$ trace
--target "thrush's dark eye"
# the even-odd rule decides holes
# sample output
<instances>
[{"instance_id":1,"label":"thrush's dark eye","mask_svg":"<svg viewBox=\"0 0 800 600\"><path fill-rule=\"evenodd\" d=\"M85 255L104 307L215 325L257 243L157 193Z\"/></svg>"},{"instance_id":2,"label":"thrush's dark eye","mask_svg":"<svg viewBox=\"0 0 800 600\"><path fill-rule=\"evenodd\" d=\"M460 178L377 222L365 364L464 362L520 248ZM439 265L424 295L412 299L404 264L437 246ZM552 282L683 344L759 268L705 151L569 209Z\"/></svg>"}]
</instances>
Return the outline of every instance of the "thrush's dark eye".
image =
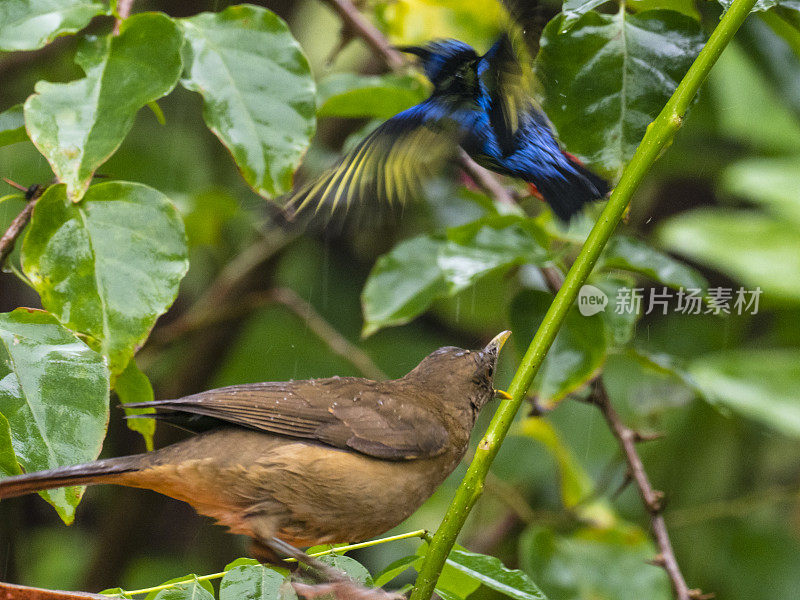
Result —
<instances>
[{"instance_id":1,"label":"thrush's dark eye","mask_svg":"<svg viewBox=\"0 0 800 600\"><path fill-rule=\"evenodd\" d=\"M493 366L490 366L488 369L488 375L491 377L493 374Z\"/></svg>"}]
</instances>

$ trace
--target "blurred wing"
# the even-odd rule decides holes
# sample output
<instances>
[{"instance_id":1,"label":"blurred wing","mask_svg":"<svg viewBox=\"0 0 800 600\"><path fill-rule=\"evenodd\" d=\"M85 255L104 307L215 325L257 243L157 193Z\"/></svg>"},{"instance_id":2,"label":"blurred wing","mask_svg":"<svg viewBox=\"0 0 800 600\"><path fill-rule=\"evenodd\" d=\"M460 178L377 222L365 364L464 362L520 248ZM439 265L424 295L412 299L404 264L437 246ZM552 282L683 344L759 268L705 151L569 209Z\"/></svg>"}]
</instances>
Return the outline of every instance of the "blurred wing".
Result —
<instances>
[{"instance_id":1,"label":"blurred wing","mask_svg":"<svg viewBox=\"0 0 800 600\"><path fill-rule=\"evenodd\" d=\"M349 207L353 201L400 203L422 196L422 184L428 179L440 173L455 156L461 135L460 127L447 106L439 100L432 98L391 118L377 128L342 159L340 163L303 188L291 198L290 203L297 211L314 204L317 210L327 203L332 213L342 201Z\"/></svg>"},{"instance_id":2,"label":"blurred wing","mask_svg":"<svg viewBox=\"0 0 800 600\"><path fill-rule=\"evenodd\" d=\"M154 408L157 415L142 415L185 426L193 417L206 418L206 429L209 421L215 426L230 424L288 437L314 440L339 448L349 448L370 456L393 460L411 459L436 456L446 450L448 438L447 431L436 416L420 407L393 397L386 390L386 384L355 378L334 378L306 381L246 384L212 390L178 399L126 404L127 408Z\"/></svg>"},{"instance_id":3,"label":"blurred wing","mask_svg":"<svg viewBox=\"0 0 800 600\"><path fill-rule=\"evenodd\" d=\"M479 75L488 93L489 103L487 110L490 122L504 156L511 154L517 149L515 142L517 133L533 104L531 93L531 68L523 50L513 44L508 34L503 34L484 56L479 69Z\"/></svg>"}]
</instances>

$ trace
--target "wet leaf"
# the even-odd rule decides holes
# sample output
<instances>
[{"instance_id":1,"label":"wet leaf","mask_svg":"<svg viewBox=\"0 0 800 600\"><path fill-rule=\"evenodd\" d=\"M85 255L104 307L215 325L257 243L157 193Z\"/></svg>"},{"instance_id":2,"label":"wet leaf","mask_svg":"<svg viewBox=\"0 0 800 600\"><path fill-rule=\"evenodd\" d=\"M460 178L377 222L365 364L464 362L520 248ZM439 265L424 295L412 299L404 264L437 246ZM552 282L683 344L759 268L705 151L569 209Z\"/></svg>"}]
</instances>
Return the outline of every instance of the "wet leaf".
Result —
<instances>
[{"instance_id":1,"label":"wet leaf","mask_svg":"<svg viewBox=\"0 0 800 600\"><path fill-rule=\"evenodd\" d=\"M622 269L640 274L654 281L675 289L691 289L706 290L708 284L704 277L695 269L672 257L657 250L645 242L629 236L620 235L612 238L604 251L599 268L604 269Z\"/></svg>"},{"instance_id":2,"label":"wet leaf","mask_svg":"<svg viewBox=\"0 0 800 600\"><path fill-rule=\"evenodd\" d=\"M205 103L203 113L206 124L230 151L245 180L257 193L266 198L272 198L290 190L294 172L309 145L315 129L315 88L307 59L286 25L278 16L263 8L248 5L230 6L219 13L203 13L180 21L187 41L184 47L185 75L181 82L186 88L201 94Z\"/></svg>"},{"instance_id":3,"label":"wet leaf","mask_svg":"<svg viewBox=\"0 0 800 600\"><path fill-rule=\"evenodd\" d=\"M657 233L660 242L672 251L686 256L697 262L704 263L720 270L739 281L750 290L760 287L768 298L788 302L800 302L800 279L796 276L800 269L800 237L795 224L783 220L779 220L755 211L735 211L707 208L686 212L671 218L662 224Z\"/></svg>"},{"instance_id":4,"label":"wet leaf","mask_svg":"<svg viewBox=\"0 0 800 600\"><path fill-rule=\"evenodd\" d=\"M181 280L188 268L187 251L183 225L175 209L166 196L144 185L127 182L106 182L91 187L80 204L68 203L64 185L51 186L39 200L22 247L22 268L41 297L43 305L70 328L90 336L89 341L107 357L114 373L122 372L136 349L144 342L156 320L174 301Z\"/></svg>"},{"instance_id":5,"label":"wet leaf","mask_svg":"<svg viewBox=\"0 0 800 600\"><path fill-rule=\"evenodd\" d=\"M391 563L381 571L374 576L374 585L377 587L382 587L387 584L406 571L414 566L414 564L418 562L419 558L417 555L410 555L401 558Z\"/></svg>"},{"instance_id":6,"label":"wet leaf","mask_svg":"<svg viewBox=\"0 0 800 600\"><path fill-rule=\"evenodd\" d=\"M558 435L558 433L550 422L538 417L530 417L521 422L520 433L543 444L555 459L559 468L562 500L565 507L572 508L588 498L593 491L594 487L593 482L582 466L574 457L571 450Z\"/></svg>"},{"instance_id":7,"label":"wet leaf","mask_svg":"<svg viewBox=\"0 0 800 600\"><path fill-rule=\"evenodd\" d=\"M607 351L603 318L598 314L584 316L573 306L570 310L534 381L533 388L543 406L552 405L583 386L596 375L604 363ZM551 303L553 297L546 292L525 289L515 297L511 304L510 319L515 338L515 347L522 352L527 348Z\"/></svg>"},{"instance_id":8,"label":"wet leaf","mask_svg":"<svg viewBox=\"0 0 800 600\"><path fill-rule=\"evenodd\" d=\"M187 576L170 580L164 583L184 582L167 589L156 592L152 592L146 596L145 600L214 600L214 589L208 581L198 581L196 575L192 574Z\"/></svg>"},{"instance_id":9,"label":"wet leaf","mask_svg":"<svg viewBox=\"0 0 800 600\"><path fill-rule=\"evenodd\" d=\"M417 78L410 76L400 76L392 74L376 76L369 76L352 73L334 73L320 81L317 96L317 116L322 117L332 116L339 117L387 119L425 99L427 91Z\"/></svg>"},{"instance_id":10,"label":"wet leaf","mask_svg":"<svg viewBox=\"0 0 800 600\"><path fill-rule=\"evenodd\" d=\"M131 128L137 111L146 104L168 93L176 84L181 68L180 50L182 38L176 24L164 14L142 12L127 19L122 23L120 35L85 39L74 60L87 73L85 78L67 83L38 82L34 93L25 103L25 121L32 141L49 162L59 180L67 185L69 198L74 201L80 200L90 183L95 170L116 151Z\"/></svg>"},{"instance_id":11,"label":"wet leaf","mask_svg":"<svg viewBox=\"0 0 800 600\"><path fill-rule=\"evenodd\" d=\"M636 306L630 303L620 307L619 300L626 297L635 286L635 280L632 275L604 274L592 277L591 284L601 291L608 298L608 303L601 312L606 327L607 339L610 345L617 348L625 347L633 338L635 332L636 324L642 313L641 309L636 311ZM582 299L580 294L578 300L579 304Z\"/></svg>"},{"instance_id":12,"label":"wet leaf","mask_svg":"<svg viewBox=\"0 0 800 600\"><path fill-rule=\"evenodd\" d=\"M731 410L746 418L758 421L784 434L796 437L800 436L800 351L794 349L780 350L760 350L751 349L729 351L704 355L694 360L689 366L689 374L709 402Z\"/></svg>"},{"instance_id":13,"label":"wet leaf","mask_svg":"<svg viewBox=\"0 0 800 600\"><path fill-rule=\"evenodd\" d=\"M10 424L13 449L19 463L28 472L89 461L98 457L105 434L108 417L109 375L104 358L77 338L51 315L43 311L21 308L12 312L0 314L0 412ZM71 487L46 491L39 493L52 504L65 523L71 522L84 488Z\"/></svg>"},{"instance_id":14,"label":"wet leaf","mask_svg":"<svg viewBox=\"0 0 800 600\"><path fill-rule=\"evenodd\" d=\"M51 42L58 36L76 32L84 28L94 16L108 13L108 9L103 3L86 0L3 0L0 4L0 51L36 50Z\"/></svg>"},{"instance_id":15,"label":"wet leaf","mask_svg":"<svg viewBox=\"0 0 800 600\"><path fill-rule=\"evenodd\" d=\"M288 581L286 576L276 571L259 564L253 565L239 565L228 570L220 583L219 600L273 600L284 599L292 597L296 598L296 594Z\"/></svg>"},{"instance_id":16,"label":"wet leaf","mask_svg":"<svg viewBox=\"0 0 800 600\"><path fill-rule=\"evenodd\" d=\"M525 263L545 265L549 256L543 245L543 234L533 222L521 217L509 215L482 219L467 225L448 230L445 237L422 236L405 241L377 260L361 294L365 320L363 335L370 335L384 327L406 323L426 310L435 299L453 296L494 270Z\"/></svg>"},{"instance_id":17,"label":"wet leaf","mask_svg":"<svg viewBox=\"0 0 800 600\"><path fill-rule=\"evenodd\" d=\"M567 32L584 14L608 2L610 0L564 0L562 8L563 18L561 25L561 33Z\"/></svg>"},{"instance_id":18,"label":"wet leaf","mask_svg":"<svg viewBox=\"0 0 800 600\"><path fill-rule=\"evenodd\" d=\"M132 357L126 367L114 381L114 390L125 410L125 415L139 415L156 413L154 408L136 409L125 408L124 404L136 402L149 402L154 400L154 394L152 386L147 376L138 368ZM143 437L148 451L153 450L153 439L156 423L155 419L135 418L126 420L126 424L131 430L139 432Z\"/></svg>"},{"instance_id":19,"label":"wet leaf","mask_svg":"<svg viewBox=\"0 0 800 600\"><path fill-rule=\"evenodd\" d=\"M442 596L443 600L446 598L465 599L480 588L481 582L476 578L455 567L448 558L443 568L440 576L436 584L436 593ZM427 553L430 545L427 542L420 545L417 549L418 560L415 567L418 572L421 569L423 560Z\"/></svg>"},{"instance_id":20,"label":"wet leaf","mask_svg":"<svg viewBox=\"0 0 800 600\"><path fill-rule=\"evenodd\" d=\"M0 413L0 473L4 476L12 476L22 473L13 448L10 426L7 419Z\"/></svg>"},{"instance_id":21,"label":"wet leaf","mask_svg":"<svg viewBox=\"0 0 800 600\"><path fill-rule=\"evenodd\" d=\"M795 10L800 10L800 5L797 1L787 0L757 0L757 1L751 12L763 12L775 7L780 6L794 9ZM733 1L734 0L718 0L719 4L727 11L730 7Z\"/></svg>"},{"instance_id":22,"label":"wet leaf","mask_svg":"<svg viewBox=\"0 0 800 600\"><path fill-rule=\"evenodd\" d=\"M0 146L2 146L28 140L28 137L25 129L24 122L23 108L22 104L18 104L0 113Z\"/></svg>"},{"instance_id":23,"label":"wet leaf","mask_svg":"<svg viewBox=\"0 0 800 600\"><path fill-rule=\"evenodd\" d=\"M673 11L649 11L634 15L627 13L623 5L620 11L612 15L602 15L592 11L584 15L567 33L562 32L565 16L556 17L545 28L537 61L537 72L543 87L544 107L567 148L616 180L643 137L646 127L659 113L703 45L704 37L700 26L695 20Z\"/></svg>"},{"instance_id":24,"label":"wet leaf","mask_svg":"<svg viewBox=\"0 0 800 600\"><path fill-rule=\"evenodd\" d=\"M656 550L644 531L635 527L619 527L612 529L602 529L582 528L569 535L562 535L548 529L533 527L524 533L520 541L520 563L551 596L560 600L643 600L668 600L672 597L667 577L663 569L645 563L656 555Z\"/></svg>"},{"instance_id":25,"label":"wet leaf","mask_svg":"<svg viewBox=\"0 0 800 600\"><path fill-rule=\"evenodd\" d=\"M522 571L514 569L509 569L496 557L479 554L459 549L452 549L447 560L447 564L490 588L516 600L546 600L546 596L532 580L529 576Z\"/></svg>"},{"instance_id":26,"label":"wet leaf","mask_svg":"<svg viewBox=\"0 0 800 600\"><path fill-rule=\"evenodd\" d=\"M335 568L346 573L350 577L356 581L363 583L367 585L372 585L372 578L367 568L357 561L347 556L339 554L331 554L316 557L318 560Z\"/></svg>"},{"instance_id":27,"label":"wet leaf","mask_svg":"<svg viewBox=\"0 0 800 600\"><path fill-rule=\"evenodd\" d=\"M797 167L800 162L800 156L783 159L774 158L768 159L749 159L732 164L724 173L722 181L722 189L728 193L757 203L778 216L785 217L800 225L800 171Z\"/></svg>"}]
</instances>

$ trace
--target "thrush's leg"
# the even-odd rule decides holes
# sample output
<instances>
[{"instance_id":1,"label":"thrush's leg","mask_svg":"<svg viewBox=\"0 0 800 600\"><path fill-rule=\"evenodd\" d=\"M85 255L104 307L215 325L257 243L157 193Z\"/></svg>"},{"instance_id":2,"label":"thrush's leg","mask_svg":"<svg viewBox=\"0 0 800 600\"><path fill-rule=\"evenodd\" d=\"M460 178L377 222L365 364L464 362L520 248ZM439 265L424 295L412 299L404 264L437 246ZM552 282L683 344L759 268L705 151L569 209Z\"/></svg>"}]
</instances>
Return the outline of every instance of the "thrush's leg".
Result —
<instances>
[{"instance_id":1,"label":"thrush's leg","mask_svg":"<svg viewBox=\"0 0 800 600\"><path fill-rule=\"evenodd\" d=\"M284 555L293 558L309 567L321 577L328 581L316 584L309 584L298 582L292 582L292 586L298 594L310 600L332 593L340 600L405 600L405 595L387 592L379 588L368 588L354 581L342 572L312 557L291 545L274 537L257 540L258 546L265 548L274 556Z\"/></svg>"}]
</instances>

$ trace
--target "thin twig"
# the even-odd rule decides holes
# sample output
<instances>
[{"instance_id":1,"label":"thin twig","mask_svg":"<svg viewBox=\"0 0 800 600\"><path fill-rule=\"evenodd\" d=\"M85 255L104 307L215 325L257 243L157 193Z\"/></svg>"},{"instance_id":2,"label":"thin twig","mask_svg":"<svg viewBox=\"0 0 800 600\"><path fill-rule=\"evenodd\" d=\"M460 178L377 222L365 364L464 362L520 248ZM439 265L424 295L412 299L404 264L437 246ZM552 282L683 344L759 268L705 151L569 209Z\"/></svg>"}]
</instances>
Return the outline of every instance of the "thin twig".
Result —
<instances>
[{"instance_id":1,"label":"thin twig","mask_svg":"<svg viewBox=\"0 0 800 600\"><path fill-rule=\"evenodd\" d=\"M496 177L493 173L477 164L463 149L459 148L459 161L462 168L473 180L491 196L496 200L505 204L515 204L514 198Z\"/></svg>"},{"instance_id":2,"label":"thin twig","mask_svg":"<svg viewBox=\"0 0 800 600\"><path fill-rule=\"evenodd\" d=\"M640 438L636 432L624 424L612 404L601 378L597 377L594 382L591 397L592 403L598 407L622 449L629 469L629 475L636 484L645 507L650 515L653 532L659 551L653 563L664 568L667 573L674 590L675 596L678 600L695 600L705 597L700 591L689 588L680 569L672 547L663 514L663 493L653 488L637 450L636 443Z\"/></svg>"},{"instance_id":3,"label":"thin twig","mask_svg":"<svg viewBox=\"0 0 800 600\"><path fill-rule=\"evenodd\" d=\"M306 301L290 288L274 288L270 290L250 293L237 303L214 307L201 313L185 313L182 317L158 330L153 335L151 341L155 346L166 345L188 334L223 322L241 317L265 306L276 303L281 304L296 314L316 336L323 340L331 351L352 364L366 377L378 380L386 379L387 375L378 367L366 353L348 340L331 325Z\"/></svg>"},{"instance_id":4,"label":"thin twig","mask_svg":"<svg viewBox=\"0 0 800 600\"><path fill-rule=\"evenodd\" d=\"M29 201L19 214L13 220L0 240L0 269L8 256L13 250L16 240L24 229L30 220L35 206L44 190L46 186L36 186L26 190ZM14 187L26 189L7 180L5 181Z\"/></svg>"},{"instance_id":5,"label":"thin twig","mask_svg":"<svg viewBox=\"0 0 800 600\"><path fill-rule=\"evenodd\" d=\"M375 54L381 57L390 69L395 71L404 67L405 61L401 53L394 49L382 33L361 15L359 11L350 0L325 0L333 9L352 32L362 38Z\"/></svg>"},{"instance_id":6,"label":"thin twig","mask_svg":"<svg viewBox=\"0 0 800 600\"><path fill-rule=\"evenodd\" d=\"M134 1L135 0L118 0L116 10L117 17L112 32L112 34L116 36L120 33L120 28L122 21L126 19L130 15Z\"/></svg>"}]
</instances>

